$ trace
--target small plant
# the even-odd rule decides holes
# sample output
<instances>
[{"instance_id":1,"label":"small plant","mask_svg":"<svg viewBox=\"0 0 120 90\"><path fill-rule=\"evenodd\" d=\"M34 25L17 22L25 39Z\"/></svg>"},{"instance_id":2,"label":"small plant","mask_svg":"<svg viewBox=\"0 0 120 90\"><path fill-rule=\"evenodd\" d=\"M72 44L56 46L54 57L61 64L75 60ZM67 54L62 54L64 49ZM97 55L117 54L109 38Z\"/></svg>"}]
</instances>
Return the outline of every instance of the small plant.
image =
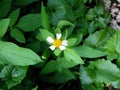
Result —
<instances>
[{"instance_id":1,"label":"small plant","mask_svg":"<svg viewBox=\"0 0 120 90\"><path fill-rule=\"evenodd\" d=\"M75 90L103 90L107 87L111 86L114 88L120 88L120 65L119 67L120 57L120 32L114 30L109 26L110 16L109 12L105 11L101 0L46 0L48 1L42 0L2 0L0 3L0 71L0 90L21 90L21 88L25 90L62 90L66 89Z\"/></svg>"}]
</instances>

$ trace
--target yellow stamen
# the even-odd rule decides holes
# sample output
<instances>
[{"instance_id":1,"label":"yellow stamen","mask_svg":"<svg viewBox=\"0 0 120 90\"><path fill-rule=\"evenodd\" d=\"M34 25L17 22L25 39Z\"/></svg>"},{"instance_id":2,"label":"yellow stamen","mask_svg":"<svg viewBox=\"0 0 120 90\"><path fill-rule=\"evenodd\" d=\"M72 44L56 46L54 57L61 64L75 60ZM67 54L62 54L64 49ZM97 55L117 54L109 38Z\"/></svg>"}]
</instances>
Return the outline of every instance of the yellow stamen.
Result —
<instances>
[{"instance_id":1,"label":"yellow stamen","mask_svg":"<svg viewBox=\"0 0 120 90\"><path fill-rule=\"evenodd\" d=\"M55 39L53 43L55 47L58 48L62 45L62 41L58 39L56 39L56 41Z\"/></svg>"}]
</instances>

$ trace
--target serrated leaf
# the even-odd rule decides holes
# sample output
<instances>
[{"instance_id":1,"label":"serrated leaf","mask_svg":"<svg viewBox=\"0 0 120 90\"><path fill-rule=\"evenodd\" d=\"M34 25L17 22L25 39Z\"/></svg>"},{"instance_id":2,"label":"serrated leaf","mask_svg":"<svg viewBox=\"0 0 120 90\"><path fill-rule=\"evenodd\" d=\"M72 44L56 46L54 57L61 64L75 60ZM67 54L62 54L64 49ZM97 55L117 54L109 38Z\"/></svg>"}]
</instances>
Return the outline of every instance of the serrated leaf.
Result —
<instances>
[{"instance_id":1,"label":"serrated leaf","mask_svg":"<svg viewBox=\"0 0 120 90\"><path fill-rule=\"evenodd\" d=\"M111 63L111 61L106 60L108 61L102 60L99 60L95 61L91 61L90 65L87 67L87 71L89 76L91 77L94 82L98 82L105 83L107 84L120 79L120 75L119 77L120 73L120 71L119 69L115 64Z\"/></svg>"},{"instance_id":2,"label":"serrated leaf","mask_svg":"<svg viewBox=\"0 0 120 90\"><path fill-rule=\"evenodd\" d=\"M16 26L22 30L27 32L31 31L35 31L35 29L39 28L41 25L41 14L30 14L26 15L21 18L20 19L17 24Z\"/></svg>"},{"instance_id":3,"label":"serrated leaf","mask_svg":"<svg viewBox=\"0 0 120 90\"><path fill-rule=\"evenodd\" d=\"M88 77L86 69L82 66L80 67L81 77L80 75L81 84L83 85L86 84L84 85L91 84L93 82L89 76Z\"/></svg>"},{"instance_id":4,"label":"serrated leaf","mask_svg":"<svg viewBox=\"0 0 120 90\"><path fill-rule=\"evenodd\" d=\"M116 80L118 81L112 82L111 86L112 84L112 87L116 88L120 88L120 80Z\"/></svg>"},{"instance_id":5,"label":"serrated leaf","mask_svg":"<svg viewBox=\"0 0 120 90\"><path fill-rule=\"evenodd\" d=\"M66 60L71 61L74 63L81 64L85 63L83 61L77 53L72 49L67 48L67 49L64 50L64 58L65 56Z\"/></svg>"},{"instance_id":6,"label":"serrated leaf","mask_svg":"<svg viewBox=\"0 0 120 90\"><path fill-rule=\"evenodd\" d=\"M0 78L2 78L5 82L6 80L6 82L8 89L9 89L14 86L15 86L20 83L21 83L21 82L26 75L27 69L27 67L15 66L7 65L9 66L4 66L4 67L1 72L0 74Z\"/></svg>"},{"instance_id":7,"label":"serrated leaf","mask_svg":"<svg viewBox=\"0 0 120 90\"><path fill-rule=\"evenodd\" d=\"M7 31L7 29L9 25L10 19L1 19L0 22L0 38L4 36Z\"/></svg>"},{"instance_id":8,"label":"serrated leaf","mask_svg":"<svg viewBox=\"0 0 120 90\"><path fill-rule=\"evenodd\" d=\"M25 43L26 41L24 35L19 29L16 28L10 31L10 35L16 40L21 43Z\"/></svg>"},{"instance_id":9,"label":"serrated leaf","mask_svg":"<svg viewBox=\"0 0 120 90\"><path fill-rule=\"evenodd\" d=\"M21 9L17 9L13 11L9 14L8 18L9 16L10 20L10 24L9 25L10 27L14 25L16 22L19 16L20 10Z\"/></svg>"},{"instance_id":10,"label":"serrated leaf","mask_svg":"<svg viewBox=\"0 0 120 90\"><path fill-rule=\"evenodd\" d=\"M87 45L97 47L103 45L107 42L105 41L108 40L110 36L108 32L105 30L99 30L101 31L97 31L94 33L89 35L85 40L84 44ZM103 47L104 46L102 46L102 47Z\"/></svg>"},{"instance_id":11,"label":"serrated leaf","mask_svg":"<svg viewBox=\"0 0 120 90\"><path fill-rule=\"evenodd\" d=\"M50 30L50 25L47 13L45 8L43 4L42 2L42 4L41 17L41 23L44 29Z\"/></svg>"},{"instance_id":12,"label":"serrated leaf","mask_svg":"<svg viewBox=\"0 0 120 90\"><path fill-rule=\"evenodd\" d=\"M109 55L113 54L117 54L120 55L120 48L119 50L120 46L120 32L117 31L113 36L113 37L110 38L110 40L108 40L105 46L106 50L109 54Z\"/></svg>"},{"instance_id":13,"label":"serrated leaf","mask_svg":"<svg viewBox=\"0 0 120 90\"><path fill-rule=\"evenodd\" d=\"M107 55L107 53L103 51L92 48L88 46L84 46L86 45L82 46L79 46L74 48L74 49L81 57L90 58L95 58L105 56ZM92 52L92 53L91 54L91 52Z\"/></svg>"},{"instance_id":14,"label":"serrated leaf","mask_svg":"<svg viewBox=\"0 0 120 90\"><path fill-rule=\"evenodd\" d=\"M8 13L11 8L11 6L12 0L1 0L0 3L0 18L5 17Z\"/></svg>"},{"instance_id":15,"label":"serrated leaf","mask_svg":"<svg viewBox=\"0 0 120 90\"><path fill-rule=\"evenodd\" d=\"M41 62L41 60L39 56L31 50L29 49L20 47L13 43L8 42L4 42L0 41L0 61L5 62L3 63L8 64L19 65L24 66L36 64L36 63Z\"/></svg>"}]
</instances>

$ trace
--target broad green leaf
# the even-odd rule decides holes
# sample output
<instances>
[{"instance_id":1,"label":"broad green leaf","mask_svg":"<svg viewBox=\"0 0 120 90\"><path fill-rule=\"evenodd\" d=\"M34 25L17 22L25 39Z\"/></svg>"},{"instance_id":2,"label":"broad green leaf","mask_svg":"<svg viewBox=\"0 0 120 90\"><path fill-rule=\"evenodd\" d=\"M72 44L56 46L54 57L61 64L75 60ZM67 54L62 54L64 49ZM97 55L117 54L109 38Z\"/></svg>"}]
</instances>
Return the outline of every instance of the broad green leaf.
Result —
<instances>
[{"instance_id":1,"label":"broad green leaf","mask_svg":"<svg viewBox=\"0 0 120 90\"><path fill-rule=\"evenodd\" d=\"M51 83L58 84L63 83L69 80L75 79L75 77L73 73L68 69L62 69L62 71L60 72L56 71L55 73L45 76L46 75L40 77L43 79L41 80L46 81Z\"/></svg>"},{"instance_id":2,"label":"broad green leaf","mask_svg":"<svg viewBox=\"0 0 120 90\"><path fill-rule=\"evenodd\" d=\"M29 49L20 47L13 43L8 42L4 42L0 41L0 61L4 62L6 64L21 65L22 66L33 65L37 63L41 62L41 60L39 56L31 50Z\"/></svg>"},{"instance_id":3,"label":"broad green leaf","mask_svg":"<svg viewBox=\"0 0 120 90\"><path fill-rule=\"evenodd\" d=\"M24 79L25 75L26 77L27 67L15 66L7 65L9 66L4 66L4 67L0 73L0 78L4 80L4 82L5 80L8 88L9 89L14 86L15 86L20 83L22 83L20 82Z\"/></svg>"},{"instance_id":4,"label":"broad green leaf","mask_svg":"<svg viewBox=\"0 0 120 90\"><path fill-rule=\"evenodd\" d=\"M37 53L39 53L39 52L41 49L41 43L37 41L32 41L31 43L27 43L25 46L26 48L30 48L32 50Z\"/></svg>"},{"instance_id":5,"label":"broad green leaf","mask_svg":"<svg viewBox=\"0 0 120 90\"><path fill-rule=\"evenodd\" d=\"M1 0L0 3L0 18L5 17L8 13L11 8L11 6L12 0Z\"/></svg>"},{"instance_id":6,"label":"broad green leaf","mask_svg":"<svg viewBox=\"0 0 120 90\"><path fill-rule=\"evenodd\" d=\"M35 29L39 28L41 25L41 14L30 14L26 15L21 18L20 19L17 24L16 26L22 30L27 32L31 31L35 31Z\"/></svg>"},{"instance_id":7,"label":"broad green leaf","mask_svg":"<svg viewBox=\"0 0 120 90\"><path fill-rule=\"evenodd\" d=\"M48 10L49 12L48 13L50 20L53 25L57 25L59 21L64 19L66 14L67 13L64 5L64 1L62 0L48 0L47 6L48 4Z\"/></svg>"},{"instance_id":8,"label":"broad green leaf","mask_svg":"<svg viewBox=\"0 0 120 90\"><path fill-rule=\"evenodd\" d=\"M16 28L12 30L11 29L10 34L12 37L13 38L19 42L21 43L25 43L26 41L24 35L19 29Z\"/></svg>"},{"instance_id":9,"label":"broad green leaf","mask_svg":"<svg viewBox=\"0 0 120 90\"><path fill-rule=\"evenodd\" d=\"M61 29L62 27L70 25L74 25L70 22L65 20L61 20L60 22L59 20L57 27Z\"/></svg>"},{"instance_id":10,"label":"broad green leaf","mask_svg":"<svg viewBox=\"0 0 120 90\"><path fill-rule=\"evenodd\" d=\"M69 61L73 61L71 62L78 64L83 64L84 63L82 59L80 58L79 54L78 54L72 49L67 48L67 49L64 50L64 54L65 58Z\"/></svg>"},{"instance_id":11,"label":"broad green leaf","mask_svg":"<svg viewBox=\"0 0 120 90\"><path fill-rule=\"evenodd\" d=\"M25 6L37 1L39 0L15 0L15 2L14 2L16 6Z\"/></svg>"},{"instance_id":12,"label":"broad green leaf","mask_svg":"<svg viewBox=\"0 0 120 90\"><path fill-rule=\"evenodd\" d=\"M68 47L72 47L72 46L76 45L77 41L77 38L69 38L68 41Z\"/></svg>"},{"instance_id":13,"label":"broad green leaf","mask_svg":"<svg viewBox=\"0 0 120 90\"><path fill-rule=\"evenodd\" d=\"M59 69L63 68L71 68L79 64L80 63L74 63L74 62L69 60L69 61L64 58L61 58L56 61L57 65L57 69L61 70Z\"/></svg>"},{"instance_id":14,"label":"broad green leaf","mask_svg":"<svg viewBox=\"0 0 120 90\"><path fill-rule=\"evenodd\" d=\"M91 61L89 66L87 68L88 75L91 77L94 82L99 82L107 84L120 79L120 70L119 69L115 64L111 63L111 61L106 60L106 61L102 59L101 60L93 61Z\"/></svg>"},{"instance_id":15,"label":"broad green leaf","mask_svg":"<svg viewBox=\"0 0 120 90\"><path fill-rule=\"evenodd\" d=\"M50 36L54 38L54 35L52 33L45 29L39 29L40 31L37 35L37 37L36 38L41 41L46 41L48 39L46 38Z\"/></svg>"},{"instance_id":16,"label":"broad green leaf","mask_svg":"<svg viewBox=\"0 0 120 90\"><path fill-rule=\"evenodd\" d=\"M90 58L95 58L105 56L108 54L103 51L92 48L88 46L77 46L79 47L75 47L74 49L81 57Z\"/></svg>"},{"instance_id":17,"label":"broad green leaf","mask_svg":"<svg viewBox=\"0 0 120 90\"><path fill-rule=\"evenodd\" d=\"M7 31L7 29L9 25L10 19L1 19L0 22L0 38L2 38L5 34Z\"/></svg>"},{"instance_id":18,"label":"broad green leaf","mask_svg":"<svg viewBox=\"0 0 120 90\"><path fill-rule=\"evenodd\" d=\"M44 29L50 30L50 25L48 16L45 8L43 4L42 2L42 4L41 17L41 23Z\"/></svg>"},{"instance_id":19,"label":"broad green leaf","mask_svg":"<svg viewBox=\"0 0 120 90\"><path fill-rule=\"evenodd\" d=\"M45 65L40 73L42 74L46 74L56 71L56 61L52 60L50 61Z\"/></svg>"},{"instance_id":20,"label":"broad green leaf","mask_svg":"<svg viewBox=\"0 0 120 90\"><path fill-rule=\"evenodd\" d=\"M118 81L112 82L111 86L112 84L112 87L116 88L120 88L120 80L116 80Z\"/></svg>"},{"instance_id":21,"label":"broad green leaf","mask_svg":"<svg viewBox=\"0 0 120 90\"><path fill-rule=\"evenodd\" d=\"M11 26L15 25L16 22L19 16L20 10L21 9L17 9L13 11L9 14L8 18L9 17L10 18L10 22L9 26L11 27Z\"/></svg>"},{"instance_id":22,"label":"broad green leaf","mask_svg":"<svg viewBox=\"0 0 120 90\"><path fill-rule=\"evenodd\" d=\"M101 31L97 31L94 33L89 35L85 40L84 44L87 45L96 47L100 46L104 47L101 45L104 45L109 38L110 36L108 32L106 31L108 30L99 30Z\"/></svg>"},{"instance_id":23,"label":"broad green leaf","mask_svg":"<svg viewBox=\"0 0 120 90\"><path fill-rule=\"evenodd\" d=\"M54 52L55 55L58 56L60 55L62 51L59 49L55 49Z\"/></svg>"},{"instance_id":24,"label":"broad green leaf","mask_svg":"<svg viewBox=\"0 0 120 90\"><path fill-rule=\"evenodd\" d=\"M104 84L102 83L96 82L98 83L94 83L88 74L86 69L84 68L86 67L81 66L80 69L80 75L81 73L80 78L83 89L84 90L103 90L104 86Z\"/></svg>"}]
</instances>

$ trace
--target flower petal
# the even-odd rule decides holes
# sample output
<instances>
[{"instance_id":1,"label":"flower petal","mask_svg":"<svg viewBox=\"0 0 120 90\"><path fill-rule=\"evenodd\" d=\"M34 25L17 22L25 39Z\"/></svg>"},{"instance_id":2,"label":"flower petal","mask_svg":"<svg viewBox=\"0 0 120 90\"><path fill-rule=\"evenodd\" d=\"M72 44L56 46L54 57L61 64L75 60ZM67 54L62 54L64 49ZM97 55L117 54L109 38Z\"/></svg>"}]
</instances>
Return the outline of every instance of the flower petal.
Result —
<instances>
[{"instance_id":1,"label":"flower petal","mask_svg":"<svg viewBox=\"0 0 120 90\"><path fill-rule=\"evenodd\" d=\"M63 40L62 43L63 46L68 46L68 41L67 40Z\"/></svg>"},{"instance_id":2,"label":"flower petal","mask_svg":"<svg viewBox=\"0 0 120 90\"><path fill-rule=\"evenodd\" d=\"M62 35L57 33L56 36L57 39L60 39Z\"/></svg>"},{"instance_id":3,"label":"flower petal","mask_svg":"<svg viewBox=\"0 0 120 90\"><path fill-rule=\"evenodd\" d=\"M63 46L58 47L62 50L65 50L66 48L66 47L62 45Z\"/></svg>"},{"instance_id":4,"label":"flower petal","mask_svg":"<svg viewBox=\"0 0 120 90\"><path fill-rule=\"evenodd\" d=\"M49 48L52 50L55 50L55 46L53 45L52 44Z\"/></svg>"},{"instance_id":5,"label":"flower petal","mask_svg":"<svg viewBox=\"0 0 120 90\"><path fill-rule=\"evenodd\" d=\"M47 36L47 40L49 43L53 43L54 41L54 39L53 38L49 36L48 38Z\"/></svg>"}]
</instances>

